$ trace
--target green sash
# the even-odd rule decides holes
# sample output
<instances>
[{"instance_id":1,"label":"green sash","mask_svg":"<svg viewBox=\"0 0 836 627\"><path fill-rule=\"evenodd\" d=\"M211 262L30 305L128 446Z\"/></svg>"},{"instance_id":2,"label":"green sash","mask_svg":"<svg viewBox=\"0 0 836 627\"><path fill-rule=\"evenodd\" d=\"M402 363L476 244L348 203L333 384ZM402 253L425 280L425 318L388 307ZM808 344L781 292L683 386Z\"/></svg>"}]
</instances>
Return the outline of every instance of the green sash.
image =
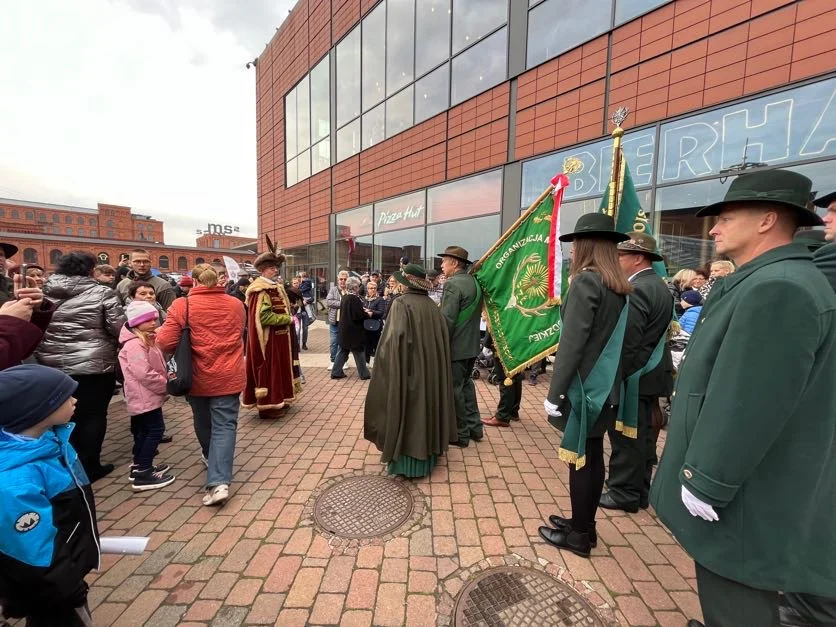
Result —
<instances>
[{"instance_id":1,"label":"green sash","mask_svg":"<svg viewBox=\"0 0 836 627\"><path fill-rule=\"evenodd\" d=\"M482 291L479 282L472 276L476 289L476 294L474 300L465 309L461 310L454 324L454 328L460 326L471 319L480 303L482 298Z\"/></svg>"},{"instance_id":2,"label":"green sash","mask_svg":"<svg viewBox=\"0 0 836 627\"><path fill-rule=\"evenodd\" d=\"M585 466L585 447L588 433L600 415L603 407L613 388L619 367L629 308L629 296L627 299L610 337L586 379L582 382L578 371L567 392L571 408L559 451L559 457L564 461L575 464L576 470Z\"/></svg>"},{"instance_id":3,"label":"green sash","mask_svg":"<svg viewBox=\"0 0 836 627\"><path fill-rule=\"evenodd\" d=\"M622 432L625 436L636 439L637 435L638 405L639 399L639 385L641 377L655 369L661 361L667 338L667 332L665 330L644 367L632 374L622 382L618 417L615 425L615 429Z\"/></svg>"}]
</instances>

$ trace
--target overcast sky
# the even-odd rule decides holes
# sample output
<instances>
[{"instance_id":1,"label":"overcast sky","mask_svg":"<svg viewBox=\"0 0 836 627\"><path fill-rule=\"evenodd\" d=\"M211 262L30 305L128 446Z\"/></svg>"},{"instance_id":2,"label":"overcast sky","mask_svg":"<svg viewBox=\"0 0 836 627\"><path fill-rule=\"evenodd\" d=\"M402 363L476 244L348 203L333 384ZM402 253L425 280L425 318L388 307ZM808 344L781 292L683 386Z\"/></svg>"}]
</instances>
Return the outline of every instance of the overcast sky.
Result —
<instances>
[{"instance_id":1,"label":"overcast sky","mask_svg":"<svg viewBox=\"0 0 836 627\"><path fill-rule=\"evenodd\" d=\"M256 235L255 73L244 64L260 54L296 0L5 0L0 3L0 197L95 208L97 202L131 206L137 212L165 221L166 243L194 245L195 230L211 222L240 226L241 234Z\"/></svg>"}]
</instances>

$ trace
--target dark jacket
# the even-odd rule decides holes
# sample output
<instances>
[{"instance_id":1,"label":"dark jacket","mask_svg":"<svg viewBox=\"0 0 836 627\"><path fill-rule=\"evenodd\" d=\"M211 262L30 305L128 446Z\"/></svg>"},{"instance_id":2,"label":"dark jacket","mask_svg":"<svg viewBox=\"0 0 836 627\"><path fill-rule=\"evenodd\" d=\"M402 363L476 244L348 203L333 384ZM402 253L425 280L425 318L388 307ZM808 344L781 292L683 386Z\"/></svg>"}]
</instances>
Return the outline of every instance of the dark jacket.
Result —
<instances>
[{"instance_id":1,"label":"dark jacket","mask_svg":"<svg viewBox=\"0 0 836 627\"><path fill-rule=\"evenodd\" d=\"M818 249L813 255L814 259L814 263L825 275L829 281L832 288L836 292L836 242L825 245Z\"/></svg>"},{"instance_id":2,"label":"dark jacket","mask_svg":"<svg viewBox=\"0 0 836 627\"><path fill-rule=\"evenodd\" d=\"M559 407L564 418L569 415L570 404L566 395L577 373L583 381L588 376L612 334L625 303L625 297L614 292L605 287L598 272L583 270L574 277L561 308L562 329L560 339L555 356L554 369L547 399ZM621 376L617 373L609 399L611 405L619 405Z\"/></svg>"},{"instance_id":3,"label":"dark jacket","mask_svg":"<svg viewBox=\"0 0 836 627\"><path fill-rule=\"evenodd\" d=\"M481 350L480 341L480 324L481 302L476 307L471 317L467 320L458 325L456 323L459 313L472 304L477 296L476 279L464 270L457 272L447 279L440 308L441 312L447 323L450 339L452 361L458 361L476 357Z\"/></svg>"},{"instance_id":4,"label":"dark jacket","mask_svg":"<svg viewBox=\"0 0 836 627\"><path fill-rule=\"evenodd\" d=\"M766 252L715 283L680 366L665 449L651 489L651 500L660 518L695 561L716 574L758 589L833 596L836 585L836 526L832 520L836 498L836 385L836 296L824 276L813 266L811 253L802 245L790 244ZM715 507L720 521L708 522L689 514L681 500L681 486Z\"/></svg>"},{"instance_id":5,"label":"dark jacket","mask_svg":"<svg viewBox=\"0 0 836 627\"><path fill-rule=\"evenodd\" d=\"M630 296L630 305L622 353L622 373L625 378L644 368L661 338L666 336L673 314L673 298L662 278L658 276L652 268L648 268L634 275L631 282L634 290ZM662 359L656 368L642 376L639 383L639 396L669 396L673 387L672 366L669 348L666 343Z\"/></svg>"},{"instance_id":6,"label":"dark jacket","mask_svg":"<svg viewBox=\"0 0 836 627\"><path fill-rule=\"evenodd\" d=\"M306 278L301 281L300 288L300 292L304 300L305 304L309 304L314 302L313 284L310 278Z\"/></svg>"},{"instance_id":7,"label":"dark jacket","mask_svg":"<svg viewBox=\"0 0 836 627\"><path fill-rule=\"evenodd\" d=\"M79 607L85 602L87 588L83 578L99 564L98 534L93 494L87 478L69 441L73 425L61 425L32 441L20 441L0 431L0 534L0 601L7 616L21 617L43 608Z\"/></svg>"},{"instance_id":8,"label":"dark jacket","mask_svg":"<svg viewBox=\"0 0 836 627\"><path fill-rule=\"evenodd\" d=\"M371 300L364 299L364 307L373 311L371 318L373 319L382 320L387 310L387 302L381 297L379 296Z\"/></svg>"},{"instance_id":9,"label":"dark jacket","mask_svg":"<svg viewBox=\"0 0 836 627\"><path fill-rule=\"evenodd\" d=\"M353 293L348 293L341 298L340 317L338 329L338 339L340 347L350 351L357 350L364 350L365 344L365 332L363 326L363 321L368 318L363 308L363 303L360 297Z\"/></svg>"},{"instance_id":10,"label":"dark jacket","mask_svg":"<svg viewBox=\"0 0 836 627\"><path fill-rule=\"evenodd\" d=\"M132 269L126 277L117 283L116 290L118 292L123 304L127 305L129 301L128 291L132 282L137 281L144 281L149 283L155 288L156 301L160 304L164 311L167 311L176 298L174 287L166 280L158 276L149 275L145 277L138 277Z\"/></svg>"},{"instance_id":11,"label":"dark jacket","mask_svg":"<svg viewBox=\"0 0 836 627\"><path fill-rule=\"evenodd\" d=\"M0 305L13 299L14 297L13 280L4 274L0 275Z\"/></svg>"},{"instance_id":12,"label":"dark jacket","mask_svg":"<svg viewBox=\"0 0 836 627\"><path fill-rule=\"evenodd\" d=\"M0 370L17 365L32 354L41 342L45 330L49 324L55 309L54 305L48 300L44 299L39 309L34 311L30 321L25 321L13 316L0 314Z\"/></svg>"}]
</instances>

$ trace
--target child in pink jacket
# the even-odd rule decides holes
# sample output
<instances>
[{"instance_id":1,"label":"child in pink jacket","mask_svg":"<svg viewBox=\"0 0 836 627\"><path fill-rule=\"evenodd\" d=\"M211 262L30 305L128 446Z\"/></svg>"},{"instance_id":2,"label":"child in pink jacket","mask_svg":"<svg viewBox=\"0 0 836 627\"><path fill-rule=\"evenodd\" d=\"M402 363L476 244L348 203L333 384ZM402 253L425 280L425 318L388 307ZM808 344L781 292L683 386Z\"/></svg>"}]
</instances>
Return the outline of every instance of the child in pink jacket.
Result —
<instances>
[{"instance_id":1,"label":"child in pink jacket","mask_svg":"<svg viewBox=\"0 0 836 627\"><path fill-rule=\"evenodd\" d=\"M132 301L126 308L127 322L120 334L119 341L122 347L119 353L119 360L124 379L123 391L128 411L131 416L131 431L134 437L133 458L130 474L133 490L142 491L164 487L172 483L176 477L168 473L170 466L166 464L154 465L153 460L164 431L162 407L166 399L167 374L163 354L155 344L155 335L158 313L153 305L145 301Z\"/></svg>"}]
</instances>

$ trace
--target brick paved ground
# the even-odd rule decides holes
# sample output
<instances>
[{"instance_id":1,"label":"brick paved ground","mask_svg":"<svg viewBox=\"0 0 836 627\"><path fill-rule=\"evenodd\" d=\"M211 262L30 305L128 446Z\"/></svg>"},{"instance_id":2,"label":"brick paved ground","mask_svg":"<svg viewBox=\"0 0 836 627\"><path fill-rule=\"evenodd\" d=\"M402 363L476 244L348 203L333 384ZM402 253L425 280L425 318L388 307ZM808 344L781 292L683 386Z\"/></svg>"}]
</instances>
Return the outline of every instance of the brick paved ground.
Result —
<instances>
[{"instance_id":1,"label":"brick paved ground","mask_svg":"<svg viewBox=\"0 0 836 627\"><path fill-rule=\"evenodd\" d=\"M350 370L348 380L330 381L326 367L309 365L304 395L285 418L277 422L261 422L252 411L240 415L234 480L229 503L219 510L201 506L204 474L187 404L176 398L165 405L167 427L175 442L162 446L160 459L172 464L179 479L165 490L133 494L127 481L130 438L123 402L112 403L104 459L117 464L117 473L95 484L100 530L104 535L148 535L152 539L145 556L104 556L102 571L91 576L91 601L97 625L131 626L276 624L281 625L435 625L440 607L449 616L449 598L462 587L460 574L515 555L566 579L588 583L589 601L609 604L622 625L680 625L700 615L692 562L650 511L632 515L602 512L598 524L599 543L590 561L554 549L538 539L537 528L549 514L569 511L567 466L557 459L558 435L545 421L542 407L548 376L536 387L524 386L522 420L510 429L486 429L485 440L464 450L452 448L430 478L414 482L428 503L428 513L410 535L364 546L331 546L305 519L305 506L317 486L333 477L358 471L381 474L378 452L362 438L362 409L367 385ZM304 363L327 363L327 329L313 329ZM476 383L483 417L491 415L499 393L482 379Z\"/></svg>"}]
</instances>

